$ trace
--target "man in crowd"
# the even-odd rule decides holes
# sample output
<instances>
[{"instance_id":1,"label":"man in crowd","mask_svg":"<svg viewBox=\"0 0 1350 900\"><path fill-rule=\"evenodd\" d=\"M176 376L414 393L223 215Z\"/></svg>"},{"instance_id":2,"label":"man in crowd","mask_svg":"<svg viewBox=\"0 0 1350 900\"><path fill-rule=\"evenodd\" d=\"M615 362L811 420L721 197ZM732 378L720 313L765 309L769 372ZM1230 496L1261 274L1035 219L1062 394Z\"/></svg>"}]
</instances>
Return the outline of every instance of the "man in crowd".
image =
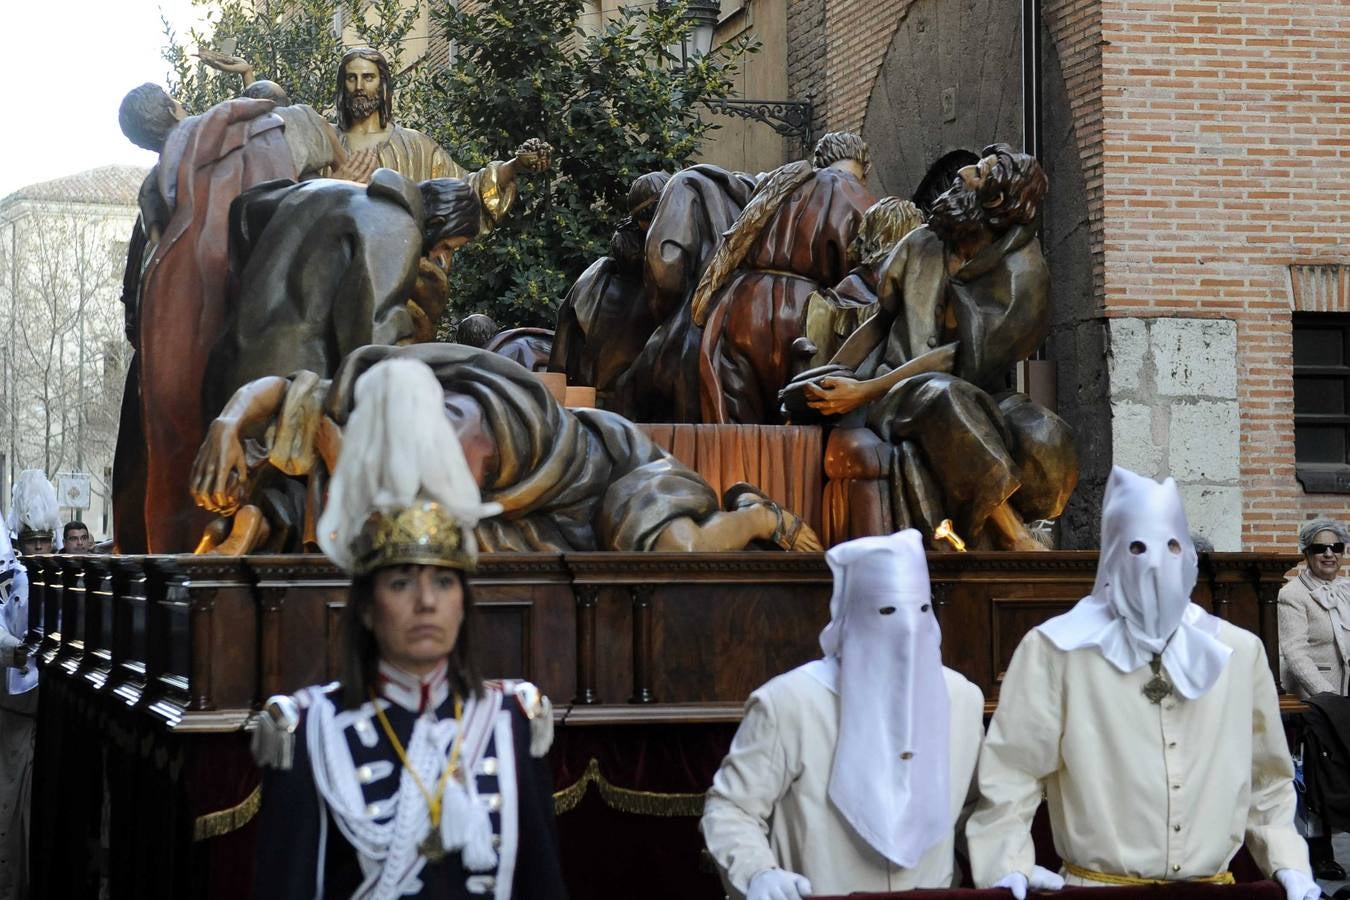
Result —
<instances>
[{"instance_id":1,"label":"man in crowd","mask_svg":"<svg viewBox=\"0 0 1350 900\"><path fill-rule=\"evenodd\" d=\"M864 538L837 545L825 555L834 577L830 622L820 636L824 657L769 681L752 694L729 753L715 777L701 824L707 845L733 895L755 900L797 900L804 895L951 887L959 878L954 856L955 838L973 783L982 732L983 696L977 687L942 664L938 622L933 611L922 537L912 529L892 535Z\"/></svg>"},{"instance_id":2,"label":"man in crowd","mask_svg":"<svg viewBox=\"0 0 1350 900\"><path fill-rule=\"evenodd\" d=\"M63 553L74 554L91 553L93 546L93 541L87 526L82 522L75 519L66 523L63 527Z\"/></svg>"},{"instance_id":3,"label":"man in crowd","mask_svg":"<svg viewBox=\"0 0 1350 900\"><path fill-rule=\"evenodd\" d=\"M1232 883L1228 865L1244 841L1258 866L1285 887L1288 900L1317 900L1321 892L1310 875L1307 848L1294 827L1293 768L1280 717L1275 686L1263 646L1256 636L1216 618L1188 601L1197 577L1197 560L1178 491L1170 478L1161 484L1115 466L1105 489L1100 560L1092 592L1069 611L1028 632L1011 660L979 762L980 802L966 829L975 885L1005 887L1021 900L1029 888L1181 882ZM1035 868L1029 826L1044 795L1065 878Z\"/></svg>"}]
</instances>

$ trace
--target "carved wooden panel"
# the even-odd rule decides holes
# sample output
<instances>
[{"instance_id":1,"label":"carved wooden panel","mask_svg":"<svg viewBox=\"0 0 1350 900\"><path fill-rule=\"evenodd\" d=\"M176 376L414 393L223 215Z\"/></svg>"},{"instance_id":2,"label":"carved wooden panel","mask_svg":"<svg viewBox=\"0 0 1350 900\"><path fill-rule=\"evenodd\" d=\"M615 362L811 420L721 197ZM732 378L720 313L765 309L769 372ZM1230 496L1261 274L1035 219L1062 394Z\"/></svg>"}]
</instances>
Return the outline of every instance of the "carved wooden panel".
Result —
<instances>
[{"instance_id":1,"label":"carved wooden panel","mask_svg":"<svg viewBox=\"0 0 1350 900\"><path fill-rule=\"evenodd\" d=\"M1025 598L1003 597L991 597L992 627L985 672L990 684L1000 684L1018 644L1025 635L1039 624L1068 610L1077 602L1078 596L1062 598L1038 597Z\"/></svg>"},{"instance_id":2,"label":"carved wooden panel","mask_svg":"<svg viewBox=\"0 0 1350 900\"><path fill-rule=\"evenodd\" d=\"M477 606L472 637L480 670L485 677L533 680L531 645L531 604L528 600L523 602L481 602Z\"/></svg>"}]
</instances>

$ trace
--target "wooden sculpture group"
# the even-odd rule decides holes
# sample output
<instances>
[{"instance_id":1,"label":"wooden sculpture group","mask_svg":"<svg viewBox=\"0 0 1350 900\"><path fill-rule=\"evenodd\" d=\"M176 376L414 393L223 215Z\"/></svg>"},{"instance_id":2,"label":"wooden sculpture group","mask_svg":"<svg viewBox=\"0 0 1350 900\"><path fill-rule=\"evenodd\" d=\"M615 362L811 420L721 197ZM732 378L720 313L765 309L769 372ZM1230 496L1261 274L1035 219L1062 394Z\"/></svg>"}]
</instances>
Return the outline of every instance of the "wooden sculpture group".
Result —
<instances>
[{"instance_id":1,"label":"wooden sculpture group","mask_svg":"<svg viewBox=\"0 0 1350 900\"><path fill-rule=\"evenodd\" d=\"M1009 372L1038 348L1048 332L1048 274L1035 233L1047 182L1036 159L995 144L956 171L945 193L876 199L867 186L868 146L854 133L828 133L806 159L756 177L707 164L637 177L608 254L586 269L560 304L556 333L499 334L492 350L434 342L435 323L453 307L446 280L455 248L489 233L512 207L517 176L548 172L551 147L529 140L509 159L465 175L429 137L392 123L392 77L378 52L349 52L338 68L337 127L227 57L207 62L245 75L245 94L192 117L153 84L129 93L120 114L124 132L161 155L141 194L141 220L128 262L124 302L136 359L129 376L115 476L117 543L121 553L300 551L310 548L358 374L388 354L411 354L431 364L446 392L446 408L488 499L503 503L504 513L480 525L482 546L501 550L820 549L821 541L802 517L750 483L713 486L634 423L701 423L707 427L818 425L828 430L822 455L777 464L824 468L824 508L831 540L916 526L930 542L944 519L974 548L1035 549L1028 522L1058 517L1077 481L1077 458L1070 429L1057 415L1007 387ZM564 409L528 369L549 369L596 390L598 409Z\"/></svg>"}]
</instances>

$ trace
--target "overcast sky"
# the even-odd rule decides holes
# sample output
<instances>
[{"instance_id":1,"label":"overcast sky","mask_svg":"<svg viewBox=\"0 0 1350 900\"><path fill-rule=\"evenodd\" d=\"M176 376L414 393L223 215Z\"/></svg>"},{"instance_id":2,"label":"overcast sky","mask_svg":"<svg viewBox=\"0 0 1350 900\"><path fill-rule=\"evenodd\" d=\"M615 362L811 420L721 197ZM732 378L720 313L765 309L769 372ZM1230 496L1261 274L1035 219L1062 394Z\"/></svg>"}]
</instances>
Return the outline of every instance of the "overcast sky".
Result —
<instances>
[{"instance_id":1,"label":"overcast sky","mask_svg":"<svg viewBox=\"0 0 1350 900\"><path fill-rule=\"evenodd\" d=\"M159 56L163 42L160 11L184 34L201 13L189 0L19 0L5 4L5 61L11 95L19 97L19 114L0 150L0 198L24 186L112 163L152 166L155 156L130 144L118 128L117 113L121 99L129 89L148 80L163 84L168 67Z\"/></svg>"}]
</instances>

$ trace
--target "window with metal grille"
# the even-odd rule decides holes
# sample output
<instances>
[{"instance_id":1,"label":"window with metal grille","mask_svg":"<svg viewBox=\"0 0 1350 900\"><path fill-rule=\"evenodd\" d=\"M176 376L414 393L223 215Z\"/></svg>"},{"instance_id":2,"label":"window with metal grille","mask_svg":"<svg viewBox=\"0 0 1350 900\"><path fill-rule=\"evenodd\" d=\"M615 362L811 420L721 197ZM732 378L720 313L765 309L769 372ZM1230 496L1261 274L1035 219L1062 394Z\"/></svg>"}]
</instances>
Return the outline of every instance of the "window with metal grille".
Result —
<instances>
[{"instance_id":1,"label":"window with metal grille","mask_svg":"<svg viewBox=\"0 0 1350 900\"><path fill-rule=\"evenodd\" d=\"M1350 493L1350 313L1293 313L1294 411L1296 468L1298 479L1308 493Z\"/></svg>"}]
</instances>

